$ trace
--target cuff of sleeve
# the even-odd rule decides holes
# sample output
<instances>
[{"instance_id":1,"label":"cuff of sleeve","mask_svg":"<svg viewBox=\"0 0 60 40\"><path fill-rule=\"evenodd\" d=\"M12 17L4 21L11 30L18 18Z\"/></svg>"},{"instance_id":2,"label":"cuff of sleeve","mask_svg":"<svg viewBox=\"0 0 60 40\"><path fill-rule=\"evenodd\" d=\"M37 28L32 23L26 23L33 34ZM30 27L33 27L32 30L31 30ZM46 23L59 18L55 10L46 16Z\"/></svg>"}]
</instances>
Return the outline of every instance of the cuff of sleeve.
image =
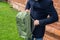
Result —
<instances>
[{"instance_id":1,"label":"cuff of sleeve","mask_svg":"<svg viewBox=\"0 0 60 40\"><path fill-rule=\"evenodd\" d=\"M39 22L40 26L45 25L45 22L43 20L39 20Z\"/></svg>"}]
</instances>

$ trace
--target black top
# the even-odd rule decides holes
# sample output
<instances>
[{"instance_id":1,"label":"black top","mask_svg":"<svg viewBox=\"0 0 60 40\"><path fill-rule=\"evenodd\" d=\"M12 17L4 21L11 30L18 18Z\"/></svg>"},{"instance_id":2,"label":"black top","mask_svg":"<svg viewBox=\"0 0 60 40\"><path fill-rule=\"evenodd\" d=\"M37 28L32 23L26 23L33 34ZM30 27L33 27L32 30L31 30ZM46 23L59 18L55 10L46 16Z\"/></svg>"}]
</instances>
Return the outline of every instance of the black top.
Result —
<instances>
[{"instance_id":1,"label":"black top","mask_svg":"<svg viewBox=\"0 0 60 40\"><path fill-rule=\"evenodd\" d=\"M26 5L26 9L30 9L30 13L33 19L36 20L36 19L39 20L40 25L39 25L36 27L35 28L33 32L33 36L37 38L40 38L44 36L45 30L45 25L53 23L57 21L58 21L58 16L56 11L53 5L53 1L51 0L44 0L40 1L36 2L38 1L28 0L27 4ZM47 18L48 14L50 16L51 17Z\"/></svg>"}]
</instances>

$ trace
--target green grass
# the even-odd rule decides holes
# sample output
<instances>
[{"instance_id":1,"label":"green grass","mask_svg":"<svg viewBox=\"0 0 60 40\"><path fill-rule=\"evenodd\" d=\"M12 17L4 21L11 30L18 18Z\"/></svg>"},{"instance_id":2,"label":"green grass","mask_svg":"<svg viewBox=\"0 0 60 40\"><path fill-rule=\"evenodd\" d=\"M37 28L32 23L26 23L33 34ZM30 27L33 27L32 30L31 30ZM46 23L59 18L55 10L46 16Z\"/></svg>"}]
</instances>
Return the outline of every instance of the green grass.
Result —
<instances>
[{"instance_id":1,"label":"green grass","mask_svg":"<svg viewBox=\"0 0 60 40\"><path fill-rule=\"evenodd\" d=\"M18 12L18 11L12 8L10 8L10 5L8 3L0 2L0 40L23 40L23 39L19 37L16 24L16 15Z\"/></svg>"}]
</instances>

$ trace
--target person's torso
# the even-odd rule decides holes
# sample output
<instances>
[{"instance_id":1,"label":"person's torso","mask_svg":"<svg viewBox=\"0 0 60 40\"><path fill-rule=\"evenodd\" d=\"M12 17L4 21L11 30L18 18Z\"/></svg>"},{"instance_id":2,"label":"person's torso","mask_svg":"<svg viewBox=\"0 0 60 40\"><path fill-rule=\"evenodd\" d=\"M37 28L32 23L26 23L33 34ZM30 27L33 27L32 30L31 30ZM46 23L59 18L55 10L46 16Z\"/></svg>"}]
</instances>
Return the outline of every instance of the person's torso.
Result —
<instances>
[{"instance_id":1,"label":"person's torso","mask_svg":"<svg viewBox=\"0 0 60 40\"><path fill-rule=\"evenodd\" d=\"M48 8L49 2L52 0L44 0L40 2L35 2L37 1L30 0L30 4L31 10L30 9L31 16L35 19L42 19L47 18L48 13L46 11L47 6Z\"/></svg>"},{"instance_id":2,"label":"person's torso","mask_svg":"<svg viewBox=\"0 0 60 40\"><path fill-rule=\"evenodd\" d=\"M31 6L30 13L32 18L36 20L36 19L39 20L46 19L48 15L47 11L46 13L46 8L48 7L49 3L51 0L44 0L40 2L37 2L30 0L30 8ZM45 29L45 25L38 25L38 27L36 27L33 33L34 37L38 37L37 38L45 36L44 35Z\"/></svg>"}]
</instances>

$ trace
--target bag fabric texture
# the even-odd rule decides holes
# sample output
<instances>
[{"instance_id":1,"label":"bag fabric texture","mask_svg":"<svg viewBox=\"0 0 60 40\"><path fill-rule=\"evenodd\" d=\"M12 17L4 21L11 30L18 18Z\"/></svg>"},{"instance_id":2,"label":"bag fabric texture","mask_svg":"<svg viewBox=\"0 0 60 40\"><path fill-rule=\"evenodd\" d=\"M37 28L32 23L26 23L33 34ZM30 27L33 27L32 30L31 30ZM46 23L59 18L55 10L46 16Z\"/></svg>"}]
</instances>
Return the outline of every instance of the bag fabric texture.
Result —
<instances>
[{"instance_id":1,"label":"bag fabric texture","mask_svg":"<svg viewBox=\"0 0 60 40\"><path fill-rule=\"evenodd\" d=\"M16 17L17 26L20 37L24 38L24 40L31 40L32 36L31 28L31 24L30 13L24 12L19 12Z\"/></svg>"}]
</instances>

